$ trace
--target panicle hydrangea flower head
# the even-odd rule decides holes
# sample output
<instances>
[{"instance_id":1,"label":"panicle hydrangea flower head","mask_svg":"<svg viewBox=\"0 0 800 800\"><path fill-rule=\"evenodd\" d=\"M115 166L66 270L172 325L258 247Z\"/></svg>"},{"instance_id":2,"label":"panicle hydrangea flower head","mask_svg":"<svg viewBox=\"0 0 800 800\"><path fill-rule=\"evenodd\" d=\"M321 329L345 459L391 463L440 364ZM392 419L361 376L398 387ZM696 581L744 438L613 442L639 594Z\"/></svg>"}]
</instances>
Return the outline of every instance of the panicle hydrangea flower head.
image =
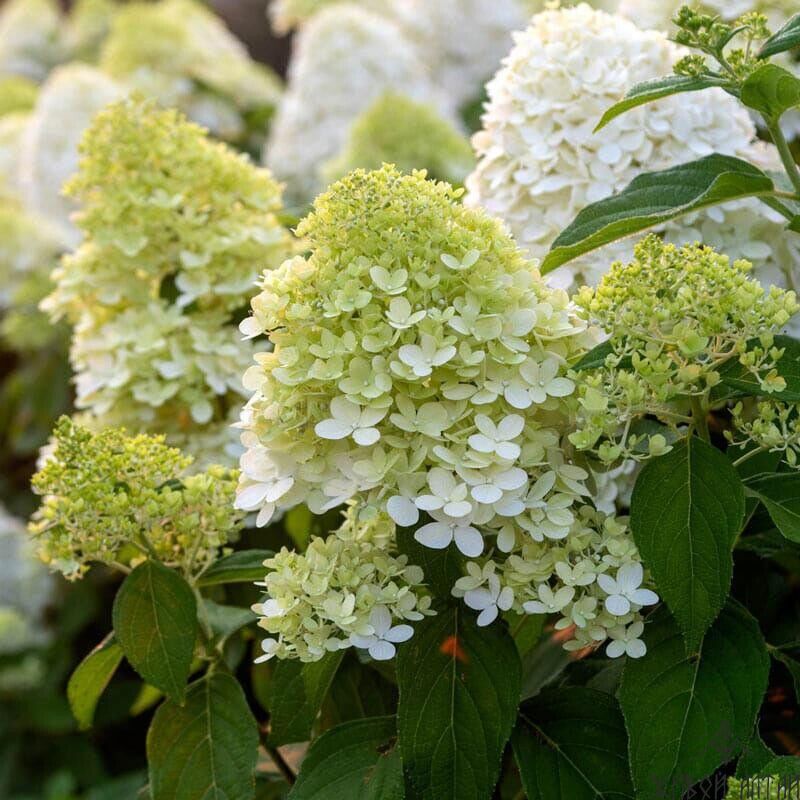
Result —
<instances>
[{"instance_id":1,"label":"panicle hydrangea flower head","mask_svg":"<svg viewBox=\"0 0 800 800\"><path fill-rule=\"evenodd\" d=\"M467 205L481 205L507 222L520 245L536 257L544 257L555 238L583 208L624 188L638 173L666 168L716 152L753 160L774 159L774 149L753 144L756 132L745 109L732 97L717 89L696 93L688 103L685 96L668 97L620 116L596 134L592 131L604 112L637 82L669 75L681 52L662 32L640 30L627 19L582 6L546 11L534 16L527 31L515 35L515 46L488 87L489 101L481 130L472 140L480 158L477 168L467 179ZM681 244L695 240L697 229L732 257L747 257L755 261L757 270L781 269L787 282L799 260L780 243L786 240L782 220L775 217L766 225L761 203L747 200L724 205L667 226L667 237ZM624 241L586 255L552 273L547 280L562 287L594 285L612 260L630 258L630 242Z\"/></svg>"},{"instance_id":2,"label":"panicle hydrangea flower head","mask_svg":"<svg viewBox=\"0 0 800 800\"><path fill-rule=\"evenodd\" d=\"M93 562L129 567L152 555L190 575L196 575L216 559L224 545L237 537L242 517L232 506L237 477L234 471L213 465L204 472L186 475L193 459L166 445L163 436L139 435L129 437L123 429L110 429L94 434L63 416L54 430L54 445L46 461L32 480L33 491L42 496L42 503L28 527L40 559L70 579L81 577Z\"/></svg>"},{"instance_id":3,"label":"panicle hydrangea flower head","mask_svg":"<svg viewBox=\"0 0 800 800\"><path fill-rule=\"evenodd\" d=\"M499 609L538 613L572 609L570 591L560 593L558 609L548 599L551 586L559 587L554 554L561 546L576 549L563 563L571 569L584 555L595 573L638 563L638 554L623 524L597 516L585 503L587 471L571 463L561 445L573 411L573 385L566 368L594 339L575 315L565 292L546 287L499 221L456 203L461 193L418 172L405 176L386 164L380 171L354 171L319 198L297 232L308 243L309 255L288 260L277 270L265 274L250 317L240 325L245 336L269 335L275 350L259 354L244 380L253 395L241 415L243 454L237 507L258 513L257 524L267 524L275 510L305 501L316 514L354 499L363 510L414 528L417 542L437 550L452 546L474 561ZM638 605L620 615L596 613L591 642L603 641L606 629L637 620ZM382 653L395 634L383 611L372 625L376 639L350 640ZM279 644L269 644L269 653L288 654ZM298 580L291 565L281 580ZM278 591L267 577L269 597ZM576 593L585 610L592 603ZM487 578L496 571L502 586ZM342 637L325 629L325 639Z\"/></svg>"},{"instance_id":4,"label":"panicle hydrangea flower head","mask_svg":"<svg viewBox=\"0 0 800 800\"><path fill-rule=\"evenodd\" d=\"M393 11L411 39L419 44L422 57L430 67L438 83L459 107L480 98L484 84L497 69L512 43L512 32L524 27L529 15L525 0L436 0L395 0Z\"/></svg>"},{"instance_id":5,"label":"panicle hydrangea flower head","mask_svg":"<svg viewBox=\"0 0 800 800\"><path fill-rule=\"evenodd\" d=\"M191 118L210 129L216 137L241 143L253 131L248 130L248 115L252 114L259 120L277 104L281 91L279 79L266 67L253 61L242 44L228 30L220 19L200 3L193 0L160 0L156 2L133 2L121 8L113 19L109 36L102 49L101 67L120 82L157 99L162 105L179 107Z\"/></svg>"},{"instance_id":6,"label":"panicle hydrangea flower head","mask_svg":"<svg viewBox=\"0 0 800 800\"><path fill-rule=\"evenodd\" d=\"M24 76L36 81L42 81L49 71L60 59L62 54L59 39L61 16L56 0L9 0L0 11L0 74L12 74Z\"/></svg>"},{"instance_id":7,"label":"panicle hydrangea flower head","mask_svg":"<svg viewBox=\"0 0 800 800\"><path fill-rule=\"evenodd\" d=\"M133 430L156 430L175 434L170 441L181 442L181 433L198 434L229 424L229 415L244 394L240 374L252 358L253 344L240 341L230 319L245 303L259 271L281 261L290 250L289 236L274 216L281 206L281 188L267 172L209 137L175 110L159 110L152 101L136 98L113 105L96 117L81 145L81 169L65 189L82 206L77 218L85 239L53 274L58 287L43 305L56 318L64 315L75 328L71 356L77 375L77 406L89 409L101 424L122 424Z\"/></svg>"},{"instance_id":8,"label":"panicle hydrangea flower head","mask_svg":"<svg viewBox=\"0 0 800 800\"><path fill-rule=\"evenodd\" d=\"M90 66L77 63L60 67L53 71L39 93L36 105L22 138L19 168L19 180L23 199L29 209L60 228L66 246L75 246L81 237L71 221L71 216L75 209L73 202L62 195L61 190L64 183L74 172L78 164L78 144L95 114L103 107L121 97L122 91L110 78Z\"/></svg>"},{"instance_id":9,"label":"panicle hydrangea flower head","mask_svg":"<svg viewBox=\"0 0 800 800\"><path fill-rule=\"evenodd\" d=\"M24 112L32 110L35 104L39 86L31 79L21 76L12 75L0 78L0 117L15 112Z\"/></svg>"},{"instance_id":10,"label":"panicle hydrangea flower head","mask_svg":"<svg viewBox=\"0 0 800 800\"><path fill-rule=\"evenodd\" d=\"M416 102L400 94L390 92L383 95L354 122L343 150L337 157L326 164L322 173L327 181L334 181L356 168L377 169L384 163L393 163L401 172L410 172L416 169L426 169L431 178L461 184L475 163L469 141L447 120L443 118L429 105Z\"/></svg>"},{"instance_id":11,"label":"panicle hydrangea flower head","mask_svg":"<svg viewBox=\"0 0 800 800\"><path fill-rule=\"evenodd\" d=\"M265 161L277 176L287 182L289 196L294 204L306 204L322 187L321 166L342 150L351 126L357 117L385 92L400 89L412 99L431 104L447 118L453 118L453 105L434 86L432 77L413 44L392 20L351 3L343 3L321 10L299 31L289 72L287 89L271 128L265 151Z\"/></svg>"},{"instance_id":12,"label":"panicle hydrangea flower head","mask_svg":"<svg viewBox=\"0 0 800 800\"><path fill-rule=\"evenodd\" d=\"M347 0L275 0L269 6L269 14L273 29L277 34L284 35L307 21L321 10L331 5L347 2ZM398 0L361 0L359 6L381 13L390 12L393 5Z\"/></svg>"},{"instance_id":13,"label":"panicle hydrangea flower head","mask_svg":"<svg viewBox=\"0 0 800 800\"><path fill-rule=\"evenodd\" d=\"M387 515L351 505L342 526L327 538L312 537L305 552L298 553L285 548L264 563L268 570L264 584L268 596L252 608L261 618L258 625L277 637L263 641L264 660L274 657L316 661L329 652L353 646L368 650L375 660L385 660L394 656L394 644L410 638L413 629L405 623L419 620L430 613L430 598L422 588L423 570L408 564L407 556L397 553L394 523Z\"/></svg>"},{"instance_id":14,"label":"panicle hydrangea flower head","mask_svg":"<svg viewBox=\"0 0 800 800\"><path fill-rule=\"evenodd\" d=\"M800 308L795 293L772 287L768 292L748 275L752 265L742 260L733 262L708 247L695 244L678 248L651 234L637 245L631 263L615 262L595 290L585 286L575 298L587 319L610 335L604 367L580 372L580 399L579 430L569 438L580 449L593 449L604 462L612 462L623 456L640 459L664 450L666 443L661 433L651 437L628 436L632 421L651 414L674 426L686 421L687 399L693 396L705 396L719 383L721 366L734 359L756 378L766 395L786 388L775 367L784 351L774 346L774 336Z\"/></svg>"}]
</instances>

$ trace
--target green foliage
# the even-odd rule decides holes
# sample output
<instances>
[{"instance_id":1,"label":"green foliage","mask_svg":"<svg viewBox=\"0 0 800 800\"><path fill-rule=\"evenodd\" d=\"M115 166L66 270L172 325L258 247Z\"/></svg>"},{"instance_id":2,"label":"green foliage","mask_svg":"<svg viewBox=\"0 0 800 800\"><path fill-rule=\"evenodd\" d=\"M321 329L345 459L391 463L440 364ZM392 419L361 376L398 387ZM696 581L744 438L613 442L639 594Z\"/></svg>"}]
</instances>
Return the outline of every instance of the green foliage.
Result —
<instances>
[{"instance_id":1,"label":"green foliage","mask_svg":"<svg viewBox=\"0 0 800 800\"><path fill-rule=\"evenodd\" d=\"M350 721L335 727L316 739L303 761L297 781L289 796L290 800L388 800L404 800L403 773L397 740L395 716L389 716Z\"/></svg>"},{"instance_id":2,"label":"green foliage","mask_svg":"<svg viewBox=\"0 0 800 800\"><path fill-rule=\"evenodd\" d=\"M91 727L97 704L122 660L124 653L112 634L87 655L72 674L67 685L67 696L73 713L82 731Z\"/></svg>"},{"instance_id":3,"label":"green foliage","mask_svg":"<svg viewBox=\"0 0 800 800\"><path fill-rule=\"evenodd\" d=\"M251 583L264 577L265 571L264 562L274 555L273 551L257 549L234 552L216 561L199 576L199 586L212 586L231 583Z\"/></svg>"},{"instance_id":4,"label":"green foliage","mask_svg":"<svg viewBox=\"0 0 800 800\"><path fill-rule=\"evenodd\" d=\"M615 699L606 693L581 687L544 690L540 695L521 707L519 721L512 737L512 745L528 800L594 800L599 797L617 800L633 800L634 794L628 767L628 742L622 715Z\"/></svg>"},{"instance_id":5,"label":"green foliage","mask_svg":"<svg viewBox=\"0 0 800 800\"><path fill-rule=\"evenodd\" d=\"M733 569L731 554L734 543L744 523L745 501L742 484L734 469L722 453L696 437L691 437L673 447L671 452L648 463L636 483L631 503L631 526L636 543L654 577L659 590L683 632L688 652L697 651L705 633L723 606L728 595Z\"/></svg>"},{"instance_id":6,"label":"green foliage","mask_svg":"<svg viewBox=\"0 0 800 800\"><path fill-rule=\"evenodd\" d=\"M331 652L318 661L306 663L294 660L279 661L275 667L271 682L269 711L271 728L270 743L274 746L308 740L327 693L342 660L343 652Z\"/></svg>"},{"instance_id":7,"label":"green foliage","mask_svg":"<svg viewBox=\"0 0 800 800\"><path fill-rule=\"evenodd\" d=\"M207 800L211 798L229 798L237 800L252 800L255 791L254 774L257 759L258 731L242 690L237 681L229 675L217 672L201 679L189 686L183 706L169 700L157 710L147 736L147 747L150 777L150 793L153 800Z\"/></svg>"},{"instance_id":8,"label":"green foliage","mask_svg":"<svg viewBox=\"0 0 800 800\"><path fill-rule=\"evenodd\" d=\"M625 98L610 108L605 112L595 128L595 134L615 118L633 108L674 94L698 91L717 85L708 79L689 75L672 75L663 78L659 78L635 84L626 94Z\"/></svg>"},{"instance_id":9,"label":"green foliage","mask_svg":"<svg viewBox=\"0 0 800 800\"><path fill-rule=\"evenodd\" d=\"M761 476L747 483L748 490L763 503L775 525L786 538L793 542L800 543L800 472Z\"/></svg>"},{"instance_id":10,"label":"green foliage","mask_svg":"<svg viewBox=\"0 0 800 800\"><path fill-rule=\"evenodd\" d=\"M768 63L759 67L744 80L741 87L741 101L747 106L759 112L766 118L778 119L788 110L800 105L800 80L792 73L777 65Z\"/></svg>"},{"instance_id":11,"label":"green foliage","mask_svg":"<svg viewBox=\"0 0 800 800\"><path fill-rule=\"evenodd\" d=\"M573 222L557 237L542 264L542 274L547 273L579 256L624 237L640 232L704 208L746 197L772 197L779 191L772 179L760 168L736 157L715 154L664 170L640 174L621 192L591 205L580 211Z\"/></svg>"},{"instance_id":12,"label":"green foliage","mask_svg":"<svg viewBox=\"0 0 800 800\"><path fill-rule=\"evenodd\" d=\"M116 597L113 608L113 621L115 635L128 661L148 683L162 690L171 698L179 702L183 699L186 682L189 675L197 632L197 609L195 597L189 585L175 572L155 561L147 560L134 569L123 583Z\"/></svg>"},{"instance_id":13,"label":"green foliage","mask_svg":"<svg viewBox=\"0 0 800 800\"><path fill-rule=\"evenodd\" d=\"M757 622L738 604L731 603L724 609L706 635L698 654L687 657L680 629L663 607L653 615L645 635L648 652L647 658L626 662L619 694L620 702L630 740L630 763L637 800L679 800L684 792L719 766L740 753L750 739L767 684L769 660Z\"/></svg>"},{"instance_id":14,"label":"green foliage","mask_svg":"<svg viewBox=\"0 0 800 800\"><path fill-rule=\"evenodd\" d=\"M501 755L514 723L519 702L521 676L516 646L504 627L498 624L484 628L477 627L472 614L457 606L440 609L437 615L417 624L413 640L400 648L396 662L399 691L398 732L410 797L426 800L453 798L476 800L488 797L498 777Z\"/></svg>"},{"instance_id":15,"label":"green foliage","mask_svg":"<svg viewBox=\"0 0 800 800\"><path fill-rule=\"evenodd\" d=\"M762 59L770 57L795 48L800 46L800 12L792 17L774 34L764 42L758 52L758 57Z\"/></svg>"}]
</instances>

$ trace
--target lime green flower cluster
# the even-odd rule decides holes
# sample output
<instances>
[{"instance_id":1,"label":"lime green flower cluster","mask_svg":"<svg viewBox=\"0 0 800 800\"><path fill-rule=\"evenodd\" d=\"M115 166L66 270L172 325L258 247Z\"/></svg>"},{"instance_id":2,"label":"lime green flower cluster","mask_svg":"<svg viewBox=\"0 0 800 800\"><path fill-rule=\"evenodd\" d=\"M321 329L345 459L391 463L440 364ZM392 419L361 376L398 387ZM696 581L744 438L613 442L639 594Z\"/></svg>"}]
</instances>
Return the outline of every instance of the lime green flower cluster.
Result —
<instances>
[{"instance_id":1,"label":"lime green flower cluster","mask_svg":"<svg viewBox=\"0 0 800 800\"><path fill-rule=\"evenodd\" d=\"M118 81L157 99L162 105L180 108L192 119L209 128L216 137L242 144L249 133L248 122L249 117L263 137L265 124L278 102L281 91L280 81L267 67L252 60L243 44L236 39L217 16L195 0L160 0L156 2L135 2L127 4L116 13L112 21L110 33L102 48L100 67Z\"/></svg>"},{"instance_id":2,"label":"lime green flower cluster","mask_svg":"<svg viewBox=\"0 0 800 800\"><path fill-rule=\"evenodd\" d=\"M242 414L244 452L237 507L258 512L257 524L266 525L275 510L304 502L317 514L352 500L360 504L359 522L372 514L413 530L421 545L439 550L454 547L473 561L469 569L480 578L462 592L466 604L483 612L478 624L490 624L500 610L573 616L573 600L580 605L592 646L613 634L638 642L639 609L656 595L640 586L645 579L636 548L624 526L613 530L584 511L588 472L571 462L561 443L575 412L574 383L567 375L568 366L594 341L563 292L547 287L498 220L457 203L461 190L386 166L375 172L354 171L317 199L314 210L297 228L311 251L266 274L241 331L249 336L268 334L275 351L258 354L244 381L253 394ZM265 647L285 657L297 646L298 620L279 628L282 613L296 602L301 610L321 607L306 556L283 554L279 569L267 578L266 627L287 637ZM315 658L346 640L369 651L373 658L391 657L388 645L412 634L391 624L397 613L379 610L365 622L339 610L337 593L327 618L315 611L312 620L326 620L320 637L302 657ZM334 539L314 545L325 574L343 546ZM365 577L374 573L373 556L361 555ZM621 568L617 578L604 574L612 565ZM564 589L554 601L552 587Z\"/></svg>"},{"instance_id":3,"label":"lime green flower cluster","mask_svg":"<svg viewBox=\"0 0 800 800\"><path fill-rule=\"evenodd\" d=\"M200 573L219 556L220 548L236 538L242 517L232 506L237 476L235 472L215 465L198 474L185 475L193 460L165 444L163 436L138 435L131 437L122 429L108 429L95 434L64 417L57 423L51 452L31 483L35 492L42 496L42 503L29 525L40 559L72 580L83 575L93 561L127 569L150 555L182 570L188 577Z\"/></svg>"},{"instance_id":4,"label":"lime green flower cluster","mask_svg":"<svg viewBox=\"0 0 800 800\"><path fill-rule=\"evenodd\" d=\"M451 123L440 116L432 106L414 101L403 95L391 92L382 96L355 121L343 151L323 168L324 175L330 183L356 168L377 169L384 163L393 163L403 172L410 172L416 169L426 169L431 178L461 184L474 166L474 159L470 143Z\"/></svg>"},{"instance_id":5,"label":"lime green flower cluster","mask_svg":"<svg viewBox=\"0 0 800 800\"><path fill-rule=\"evenodd\" d=\"M406 556L398 554L394 537L395 525L387 515L350 505L341 528L326 538L313 537L303 554L285 548L264 563L268 571L264 584L268 597L252 609L261 616L259 626L278 637L265 639L262 645L266 657L298 658L302 661L316 661L328 652L350 647L350 635L372 636L375 632L370 620L377 609L386 609L392 620L415 621L430 613L431 598L422 589L423 574L420 568L409 564Z\"/></svg>"},{"instance_id":6,"label":"lime green flower cluster","mask_svg":"<svg viewBox=\"0 0 800 800\"><path fill-rule=\"evenodd\" d=\"M775 367L783 351L774 346L774 336L800 308L794 292L772 287L767 291L747 275L751 265L743 260L730 263L728 258L698 244L678 248L651 234L636 246L634 259L629 263L616 262L595 290L584 286L575 299L587 320L610 333L604 366L583 371L574 377L579 380L580 408L577 430L569 438L578 449L591 450L606 464L622 458L642 459L664 452L668 445L663 435L636 434L634 423L649 414L674 427L693 421L687 413L694 408L696 418L708 406L710 390L721 381L720 368L735 359L757 379L765 395L786 388Z\"/></svg>"},{"instance_id":7,"label":"lime green flower cluster","mask_svg":"<svg viewBox=\"0 0 800 800\"><path fill-rule=\"evenodd\" d=\"M12 75L0 78L0 116L12 113L29 111L34 107L38 91L38 87L35 82L25 77Z\"/></svg>"},{"instance_id":8,"label":"lime green flower cluster","mask_svg":"<svg viewBox=\"0 0 800 800\"><path fill-rule=\"evenodd\" d=\"M724 800L769 800L798 800L800 796L796 778L791 778L774 775L773 776L755 777L747 779L740 779L732 777L728 780L728 790Z\"/></svg>"},{"instance_id":9,"label":"lime green flower cluster","mask_svg":"<svg viewBox=\"0 0 800 800\"><path fill-rule=\"evenodd\" d=\"M153 430L170 434L172 443L184 444L196 453L203 448L204 434L217 441L219 426L226 426L244 394L240 376L252 358L253 344L240 341L231 319L244 305L259 271L280 262L290 250L290 237L275 216L281 205L281 189L266 170L254 167L248 159L208 139L204 131L173 110L159 110L152 102L137 98L112 105L96 116L81 144L81 168L64 190L82 206L77 218L84 240L53 274L58 287L42 306L56 318L63 316L75 327L71 357L77 376L77 406L91 410L95 426L123 425L133 430Z\"/></svg>"}]
</instances>

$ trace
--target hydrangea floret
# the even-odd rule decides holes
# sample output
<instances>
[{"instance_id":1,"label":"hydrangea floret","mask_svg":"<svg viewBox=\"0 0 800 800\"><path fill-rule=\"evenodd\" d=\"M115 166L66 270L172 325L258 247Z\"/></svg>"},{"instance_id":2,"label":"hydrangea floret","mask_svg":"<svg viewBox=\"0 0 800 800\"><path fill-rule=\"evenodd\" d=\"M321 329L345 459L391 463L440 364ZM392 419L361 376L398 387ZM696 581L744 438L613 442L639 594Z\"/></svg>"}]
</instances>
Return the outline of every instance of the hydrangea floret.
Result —
<instances>
[{"instance_id":1,"label":"hydrangea floret","mask_svg":"<svg viewBox=\"0 0 800 800\"><path fill-rule=\"evenodd\" d=\"M56 318L64 315L74 327L71 357L76 375L77 407L91 411L95 427L106 424L169 433L171 443L186 445L192 452L211 451L245 395L240 376L252 358L254 344L241 341L232 320L245 305L258 272L280 262L290 250L290 237L275 215L281 207L281 188L264 169L256 168L247 158L208 138L205 131L174 110L159 110L152 101L135 98L111 106L97 116L82 142L80 170L64 190L82 207L76 219L85 237L76 251L66 257L53 275L58 286L43 306Z\"/></svg>"},{"instance_id":2,"label":"hydrangea floret","mask_svg":"<svg viewBox=\"0 0 800 800\"><path fill-rule=\"evenodd\" d=\"M156 98L162 105L178 107L192 119L208 128L216 137L246 145L250 134L263 134L264 123L278 102L281 91L280 81L267 67L251 60L243 44L234 37L219 18L202 4L193 0L158 0L158 2L136 2L124 5L114 16L109 35L102 47L100 67L122 84ZM248 130L250 119L261 130Z\"/></svg>"},{"instance_id":3,"label":"hydrangea floret","mask_svg":"<svg viewBox=\"0 0 800 800\"><path fill-rule=\"evenodd\" d=\"M354 122L343 151L323 168L324 179L332 182L356 168L377 169L384 163L393 163L401 172L411 172L415 169L426 169L430 177L456 184L462 183L475 164L469 141L449 121L441 117L434 108L426 104L416 102L401 94L390 92L383 95Z\"/></svg>"},{"instance_id":4,"label":"hydrangea floret","mask_svg":"<svg viewBox=\"0 0 800 800\"><path fill-rule=\"evenodd\" d=\"M570 461L561 444L573 412L574 385L566 366L594 341L563 291L548 289L499 221L457 203L461 190L426 180L423 171L404 176L386 164L380 171L354 171L316 200L313 211L297 228L310 250L266 274L241 329L246 336L269 335L275 350L258 354L244 381L253 394L242 413L242 472L236 506L257 513L257 524L266 525L276 511L305 501L316 514L354 500L364 512L386 515L393 525L414 526L416 541L435 550L453 546L471 560L469 586L459 582L455 591L485 588L501 610L540 613L551 589L562 604L545 607L586 628L579 645L602 642L609 628L636 621L638 605L621 617L604 608L605 595L595 576L639 560L624 523L597 513L587 504L586 471ZM573 589L575 569L581 573L581 591ZM564 592L558 569L572 582ZM291 656L278 639L275 652ZM496 572L502 585L488 580Z\"/></svg>"},{"instance_id":5,"label":"hydrangea floret","mask_svg":"<svg viewBox=\"0 0 800 800\"><path fill-rule=\"evenodd\" d=\"M716 152L760 163L767 169L780 168L775 148L754 143L756 132L746 110L720 88L694 94L690 103L680 94L628 111L597 132L592 132L603 114L636 83L668 75L683 52L661 32L640 30L630 20L582 5L535 14L527 30L515 35L515 45L488 87L489 100L481 131L472 139L480 160L475 171L467 178L467 205L480 205L505 220L521 246L537 259L545 256L556 237L584 207L621 190L641 172L663 169ZM758 278L790 287L800 259L784 231L782 218L749 198L700 212L667 226L666 237L679 245L699 239L736 258L745 257L754 263ZM614 259L630 259L631 241L622 241L585 255L548 275L548 281L564 288L595 284Z\"/></svg>"},{"instance_id":6,"label":"hydrangea floret","mask_svg":"<svg viewBox=\"0 0 800 800\"><path fill-rule=\"evenodd\" d=\"M141 434L129 437L123 429L108 429L95 434L65 417L56 426L50 454L32 482L33 490L43 498L28 527L39 557L53 569L72 579L81 577L95 561L127 571L150 556L181 570L188 577L197 576L220 556L221 548L237 538L242 515L232 507L237 479L236 471L213 465L202 472L186 474L193 460L165 444L164 437Z\"/></svg>"},{"instance_id":7,"label":"hydrangea floret","mask_svg":"<svg viewBox=\"0 0 800 800\"><path fill-rule=\"evenodd\" d=\"M252 607L260 617L259 626L278 638L266 638L262 644L264 660L273 657L316 661L326 653L354 646L367 650L375 660L385 660L394 657L394 644L407 640L414 632L406 621L417 621L430 612L431 599L422 587L423 575L421 568L409 564L407 556L397 553L394 522L386 515L351 505L340 528L326 538L313 537L304 553L283 549L264 563L268 571L264 583L268 598Z\"/></svg>"},{"instance_id":8,"label":"hydrangea floret","mask_svg":"<svg viewBox=\"0 0 800 800\"><path fill-rule=\"evenodd\" d=\"M637 245L631 263L616 262L594 290L585 286L575 299L587 320L608 332L604 366L575 373L580 401L578 428L569 438L578 449L589 450L607 464L623 458L642 460L665 451L669 439L662 433L636 433L636 423L649 415L675 430L690 424L702 427L713 400L711 391L721 382L721 369L735 361L756 380L765 396L782 391L786 385L776 367L783 353L773 338L800 309L795 293L773 287L767 291L749 276L751 265L744 260L732 261L710 248L695 244L678 248L651 234Z\"/></svg>"},{"instance_id":9,"label":"hydrangea floret","mask_svg":"<svg viewBox=\"0 0 800 800\"><path fill-rule=\"evenodd\" d=\"M287 183L287 194L292 204L305 205L323 188L324 179L321 173L324 164L340 152L356 119L387 91L401 91L412 99L432 105L446 118L454 119L454 104L434 86L434 77L420 56L416 46L393 20L353 3L340 3L322 10L300 29L294 44L294 54L289 69L287 89L272 125L264 153L264 161L276 175Z\"/></svg>"}]
</instances>

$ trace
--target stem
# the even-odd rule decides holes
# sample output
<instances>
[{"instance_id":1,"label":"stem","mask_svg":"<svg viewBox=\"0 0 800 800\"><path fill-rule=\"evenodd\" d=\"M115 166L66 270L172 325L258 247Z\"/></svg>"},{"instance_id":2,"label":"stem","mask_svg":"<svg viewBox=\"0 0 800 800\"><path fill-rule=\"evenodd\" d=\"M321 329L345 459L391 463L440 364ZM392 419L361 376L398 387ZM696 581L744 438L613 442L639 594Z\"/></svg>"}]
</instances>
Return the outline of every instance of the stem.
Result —
<instances>
[{"instance_id":1,"label":"stem","mask_svg":"<svg viewBox=\"0 0 800 800\"><path fill-rule=\"evenodd\" d=\"M283 777L290 786L294 785L297 778L289 765L280 753L277 747L270 745L267 740L267 726L259 726L259 737L262 745Z\"/></svg>"},{"instance_id":2,"label":"stem","mask_svg":"<svg viewBox=\"0 0 800 800\"><path fill-rule=\"evenodd\" d=\"M699 436L706 442L710 443L710 436L707 418L707 411L703 404L701 396L693 394L690 398L692 413L692 422Z\"/></svg>"},{"instance_id":3,"label":"stem","mask_svg":"<svg viewBox=\"0 0 800 800\"><path fill-rule=\"evenodd\" d=\"M762 447L758 447L746 453L737 459L733 461L733 466L736 467L744 463L751 458L763 452L766 448Z\"/></svg>"},{"instance_id":4,"label":"stem","mask_svg":"<svg viewBox=\"0 0 800 800\"><path fill-rule=\"evenodd\" d=\"M785 170L796 192L800 194L800 172L787 142L777 120L768 119L764 117L767 128L778 151Z\"/></svg>"}]
</instances>

